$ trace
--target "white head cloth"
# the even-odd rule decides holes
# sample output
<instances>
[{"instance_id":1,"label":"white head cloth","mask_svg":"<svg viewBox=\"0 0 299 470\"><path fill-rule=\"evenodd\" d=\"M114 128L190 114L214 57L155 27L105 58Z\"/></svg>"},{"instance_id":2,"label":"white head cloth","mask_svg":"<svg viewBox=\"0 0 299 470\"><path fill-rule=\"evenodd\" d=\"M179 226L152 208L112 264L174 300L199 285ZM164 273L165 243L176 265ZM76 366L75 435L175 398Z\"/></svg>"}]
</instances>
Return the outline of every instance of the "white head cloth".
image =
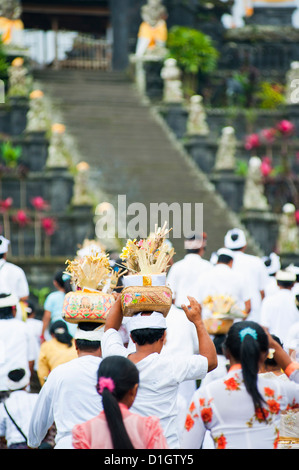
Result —
<instances>
[{"instance_id":1,"label":"white head cloth","mask_svg":"<svg viewBox=\"0 0 299 470\"><path fill-rule=\"evenodd\" d=\"M276 277L275 275L277 281L295 282L296 281L296 277L295 273L290 272L288 271L280 270L276 273Z\"/></svg>"},{"instance_id":2,"label":"white head cloth","mask_svg":"<svg viewBox=\"0 0 299 470\"><path fill-rule=\"evenodd\" d=\"M227 257L234 258L234 252L227 248L222 248L217 251L217 255L218 257L222 255L229 256Z\"/></svg>"},{"instance_id":3,"label":"white head cloth","mask_svg":"<svg viewBox=\"0 0 299 470\"><path fill-rule=\"evenodd\" d=\"M242 248L247 245L245 233L241 229L235 228L233 229L228 231L226 235L225 234L224 244L225 248L232 249L238 249Z\"/></svg>"},{"instance_id":4,"label":"white head cloth","mask_svg":"<svg viewBox=\"0 0 299 470\"><path fill-rule=\"evenodd\" d=\"M281 267L280 258L276 253L272 252L273 253L270 253L269 257L263 257L262 260L264 263L268 260L270 260L270 263L266 268L269 275L277 273L279 271Z\"/></svg>"},{"instance_id":5,"label":"white head cloth","mask_svg":"<svg viewBox=\"0 0 299 470\"><path fill-rule=\"evenodd\" d=\"M17 306L18 302L19 302L18 298L14 295L12 294L8 294L7 297L1 298L0 299L0 308L15 306Z\"/></svg>"},{"instance_id":6,"label":"white head cloth","mask_svg":"<svg viewBox=\"0 0 299 470\"><path fill-rule=\"evenodd\" d=\"M75 334L75 339L79 339L91 341L101 341L104 333L104 329L105 325L101 325L93 330L89 331L87 331L80 329L79 324Z\"/></svg>"},{"instance_id":7,"label":"white head cloth","mask_svg":"<svg viewBox=\"0 0 299 470\"><path fill-rule=\"evenodd\" d=\"M10 241L4 237L5 236L0 235L0 254L3 254L7 252L8 251L8 247L10 243Z\"/></svg>"},{"instance_id":8,"label":"white head cloth","mask_svg":"<svg viewBox=\"0 0 299 470\"><path fill-rule=\"evenodd\" d=\"M7 381L7 385L8 389L13 391L15 390L19 390L25 388L30 382L30 377L28 371L26 371L24 376L18 381L15 381L11 380L8 376Z\"/></svg>"},{"instance_id":9,"label":"white head cloth","mask_svg":"<svg viewBox=\"0 0 299 470\"><path fill-rule=\"evenodd\" d=\"M150 314L146 314L140 313L133 315L127 324L127 327L130 332L134 330L148 328L152 328L157 329L166 328L166 322L165 318L162 313L154 311Z\"/></svg>"}]
</instances>

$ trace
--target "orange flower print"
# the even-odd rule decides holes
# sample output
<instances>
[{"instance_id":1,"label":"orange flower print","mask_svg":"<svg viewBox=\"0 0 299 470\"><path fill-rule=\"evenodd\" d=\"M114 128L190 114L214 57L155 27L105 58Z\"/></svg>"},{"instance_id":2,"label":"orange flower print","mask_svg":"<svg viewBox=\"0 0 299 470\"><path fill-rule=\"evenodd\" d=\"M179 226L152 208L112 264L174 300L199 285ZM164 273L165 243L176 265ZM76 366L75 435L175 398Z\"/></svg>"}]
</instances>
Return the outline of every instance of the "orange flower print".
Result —
<instances>
[{"instance_id":1,"label":"orange flower print","mask_svg":"<svg viewBox=\"0 0 299 470\"><path fill-rule=\"evenodd\" d=\"M216 446L217 449L225 449L227 444L227 441L224 435L223 434L221 435L217 438L214 439Z\"/></svg>"},{"instance_id":2,"label":"orange flower print","mask_svg":"<svg viewBox=\"0 0 299 470\"><path fill-rule=\"evenodd\" d=\"M226 384L226 389L232 391L239 390L239 384L236 380L236 379L232 377L224 381L225 386Z\"/></svg>"},{"instance_id":3,"label":"orange flower print","mask_svg":"<svg viewBox=\"0 0 299 470\"><path fill-rule=\"evenodd\" d=\"M193 401L190 405L189 410L191 413L196 409L195 404Z\"/></svg>"},{"instance_id":4,"label":"orange flower print","mask_svg":"<svg viewBox=\"0 0 299 470\"><path fill-rule=\"evenodd\" d=\"M212 413L212 408L206 408L208 407L201 409L201 417L204 423L208 423L212 421L213 411Z\"/></svg>"},{"instance_id":5,"label":"orange flower print","mask_svg":"<svg viewBox=\"0 0 299 470\"><path fill-rule=\"evenodd\" d=\"M267 409L263 408L257 408L255 412L256 419L261 422L261 421L265 421L263 420L268 417L269 413L269 411Z\"/></svg>"},{"instance_id":6,"label":"orange flower print","mask_svg":"<svg viewBox=\"0 0 299 470\"><path fill-rule=\"evenodd\" d=\"M272 399L273 400L268 400L267 403L269 407L270 413L274 414L278 414L280 410L280 405L276 400Z\"/></svg>"},{"instance_id":7,"label":"orange flower print","mask_svg":"<svg viewBox=\"0 0 299 470\"><path fill-rule=\"evenodd\" d=\"M186 418L185 424L185 428L188 432L192 429L194 425L194 421L189 413Z\"/></svg>"},{"instance_id":8,"label":"orange flower print","mask_svg":"<svg viewBox=\"0 0 299 470\"><path fill-rule=\"evenodd\" d=\"M265 395L269 397L273 397L274 395L274 390L268 387L265 387L264 389Z\"/></svg>"}]
</instances>

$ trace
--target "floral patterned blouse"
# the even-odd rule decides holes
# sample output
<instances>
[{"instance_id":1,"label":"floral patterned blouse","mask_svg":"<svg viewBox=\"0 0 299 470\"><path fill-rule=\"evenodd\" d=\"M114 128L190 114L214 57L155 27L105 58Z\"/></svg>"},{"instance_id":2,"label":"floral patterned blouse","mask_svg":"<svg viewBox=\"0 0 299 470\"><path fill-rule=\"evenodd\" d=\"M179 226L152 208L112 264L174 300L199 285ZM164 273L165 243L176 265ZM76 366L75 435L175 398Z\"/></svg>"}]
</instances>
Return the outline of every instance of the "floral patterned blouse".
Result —
<instances>
[{"instance_id":1,"label":"floral patterned blouse","mask_svg":"<svg viewBox=\"0 0 299 470\"><path fill-rule=\"evenodd\" d=\"M230 368L229 372L224 378L218 379L197 390L193 395L186 418L183 434L182 449L199 449L202 444L206 430L210 431L216 449L267 449L276 448L279 436L280 411L299 407L299 385L289 381L275 380L258 376L258 388L265 401L263 408L267 421L263 419L262 409L254 409L253 402L246 389L243 379L241 366L237 364Z\"/></svg>"}]
</instances>

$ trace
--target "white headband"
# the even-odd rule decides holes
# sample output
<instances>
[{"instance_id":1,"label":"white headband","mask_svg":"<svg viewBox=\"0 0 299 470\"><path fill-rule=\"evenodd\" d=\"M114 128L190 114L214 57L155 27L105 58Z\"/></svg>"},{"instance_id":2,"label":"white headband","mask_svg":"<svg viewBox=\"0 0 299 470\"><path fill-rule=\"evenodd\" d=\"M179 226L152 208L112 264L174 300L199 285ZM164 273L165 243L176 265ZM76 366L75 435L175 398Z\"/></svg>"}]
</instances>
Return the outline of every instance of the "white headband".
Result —
<instances>
[{"instance_id":1,"label":"white headband","mask_svg":"<svg viewBox=\"0 0 299 470\"><path fill-rule=\"evenodd\" d=\"M1 235L0 236L0 254L6 253L8 251L8 247L10 243L10 241Z\"/></svg>"},{"instance_id":2,"label":"white headband","mask_svg":"<svg viewBox=\"0 0 299 470\"><path fill-rule=\"evenodd\" d=\"M165 318L162 313L154 311L150 314L146 314L140 313L133 315L127 324L127 328L129 332L139 329L150 328L159 329L163 328L163 329L167 327Z\"/></svg>"},{"instance_id":3,"label":"white headband","mask_svg":"<svg viewBox=\"0 0 299 470\"><path fill-rule=\"evenodd\" d=\"M14 381L8 378L7 379L7 386L9 390L17 390L25 388L30 383L30 379L29 374L26 370L24 377L18 381Z\"/></svg>"},{"instance_id":4,"label":"white headband","mask_svg":"<svg viewBox=\"0 0 299 470\"><path fill-rule=\"evenodd\" d=\"M232 249L237 249L242 248L247 245L246 244L246 238L244 233L241 229L235 228L233 229L228 231L226 235L224 240L224 244L225 248ZM237 236L235 240L233 240L232 236Z\"/></svg>"},{"instance_id":5,"label":"white headband","mask_svg":"<svg viewBox=\"0 0 299 470\"><path fill-rule=\"evenodd\" d=\"M11 294L4 298L0 298L0 308L15 306L17 305L19 301L17 297L15 295Z\"/></svg>"},{"instance_id":6,"label":"white headband","mask_svg":"<svg viewBox=\"0 0 299 470\"><path fill-rule=\"evenodd\" d=\"M80 329L79 324L75 334L75 339L79 339L91 341L101 341L104 333L104 325L101 324L101 325L93 330L89 331L87 331Z\"/></svg>"},{"instance_id":7,"label":"white headband","mask_svg":"<svg viewBox=\"0 0 299 470\"><path fill-rule=\"evenodd\" d=\"M222 248L217 251L217 255L218 257L222 255L229 256L227 257L234 258L234 252L227 248Z\"/></svg>"}]
</instances>

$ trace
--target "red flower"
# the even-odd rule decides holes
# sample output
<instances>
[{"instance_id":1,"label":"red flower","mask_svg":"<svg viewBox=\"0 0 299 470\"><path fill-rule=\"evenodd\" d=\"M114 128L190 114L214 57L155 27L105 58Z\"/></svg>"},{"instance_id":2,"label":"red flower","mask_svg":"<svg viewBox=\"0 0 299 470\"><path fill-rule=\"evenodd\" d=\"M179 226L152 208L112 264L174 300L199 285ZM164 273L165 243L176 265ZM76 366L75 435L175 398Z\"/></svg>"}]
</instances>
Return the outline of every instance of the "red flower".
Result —
<instances>
[{"instance_id":1,"label":"red flower","mask_svg":"<svg viewBox=\"0 0 299 470\"><path fill-rule=\"evenodd\" d=\"M269 407L270 412L274 414L278 414L280 410L280 404L275 400L268 400L267 403Z\"/></svg>"},{"instance_id":2,"label":"red flower","mask_svg":"<svg viewBox=\"0 0 299 470\"><path fill-rule=\"evenodd\" d=\"M24 210L18 210L16 215L13 218L14 222L15 222L21 226L21 227L25 227L26 225L30 223L31 219L29 218Z\"/></svg>"},{"instance_id":3,"label":"red flower","mask_svg":"<svg viewBox=\"0 0 299 470\"><path fill-rule=\"evenodd\" d=\"M203 408L201 411L201 417L204 423L207 423L212 421L212 414L213 416L212 409L210 408Z\"/></svg>"},{"instance_id":4,"label":"red flower","mask_svg":"<svg viewBox=\"0 0 299 470\"><path fill-rule=\"evenodd\" d=\"M218 438L216 440L217 449L225 449L227 444L227 441L224 435L223 434Z\"/></svg>"},{"instance_id":5,"label":"red flower","mask_svg":"<svg viewBox=\"0 0 299 470\"><path fill-rule=\"evenodd\" d=\"M276 129L274 128L266 128L268 129L263 129L260 133L261 137L268 143L273 143L275 139Z\"/></svg>"},{"instance_id":6,"label":"red flower","mask_svg":"<svg viewBox=\"0 0 299 470\"><path fill-rule=\"evenodd\" d=\"M269 397L273 397L274 395L274 390L268 387L265 387L264 389L265 395Z\"/></svg>"},{"instance_id":7,"label":"red flower","mask_svg":"<svg viewBox=\"0 0 299 470\"><path fill-rule=\"evenodd\" d=\"M299 210L296 210L295 215L296 222L299 226Z\"/></svg>"},{"instance_id":8,"label":"red flower","mask_svg":"<svg viewBox=\"0 0 299 470\"><path fill-rule=\"evenodd\" d=\"M295 128L294 124L287 120L282 120L277 124L277 128L279 132L285 136L288 136L294 133Z\"/></svg>"},{"instance_id":9,"label":"red flower","mask_svg":"<svg viewBox=\"0 0 299 470\"><path fill-rule=\"evenodd\" d=\"M245 149L247 150L251 150L255 148L259 147L260 143L260 139L258 134L250 134L252 135L248 135L245 140Z\"/></svg>"},{"instance_id":10,"label":"red flower","mask_svg":"<svg viewBox=\"0 0 299 470\"><path fill-rule=\"evenodd\" d=\"M260 169L263 176L266 177L271 173L273 169L271 165L271 159L268 157L263 157Z\"/></svg>"},{"instance_id":11,"label":"red flower","mask_svg":"<svg viewBox=\"0 0 299 470\"><path fill-rule=\"evenodd\" d=\"M13 199L10 197L9 197L4 200L0 200L0 208L1 212L5 212L6 211L11 207L13 203Z\"/></svg>"},{"instance_id":12,"label":"red flower","mask_svg":"<svg viewBox=\"0 0 299 470\"><path fill-rule=\"evenodd\" d=\"M269 413L269 411L267 409L263 408L264 409L258 408L257 408L255 413L256 415L256 419L257 417L258 421L264 421L264 419L268 417Z\"/></svg>"},{"instance_id":13,"label":"red flower","mask_svg":"<svg viewBox=\"0 0 299 470\"><path fill-rule=\"evenodd\" d=\"M225 381L224 382L225 386L226 384L226 389L229 390L237 390L239 389L239 385L235 378L232 377Z\"/></svg>"},{"instance_id":14,"label":"red flower","mask_svg":"<svg viewBox=\"0 0 299 470\"><path fill-rule=\"evenodd\" d=\"M42 211L48 209L49 205L48 204L41 196L38 196L31 199L31 203L36 210L38 211Z\"/></svg>"},{"instance_id":15,"label":"red flower","mask_svg":"<svg viewBox=\"0 0 299 470\"><path fill-rule=\"evenodd\" d=\"M192 428L194 425L194 421L189 413L186 418L185 425L185 429L189 432Z\"/></svg>"},{"instance_id":16,"label":"red flower","mask_svg":"<svg viewBox=\"0 0 299 470\"><path fill-rule=\"evenodd\" d=\"M53 218L47 217L46 217L42 219L42 227L44 230L47 236L52 236L56 230L57 228L56 222Z\"/></svg>"}]
</instances>

